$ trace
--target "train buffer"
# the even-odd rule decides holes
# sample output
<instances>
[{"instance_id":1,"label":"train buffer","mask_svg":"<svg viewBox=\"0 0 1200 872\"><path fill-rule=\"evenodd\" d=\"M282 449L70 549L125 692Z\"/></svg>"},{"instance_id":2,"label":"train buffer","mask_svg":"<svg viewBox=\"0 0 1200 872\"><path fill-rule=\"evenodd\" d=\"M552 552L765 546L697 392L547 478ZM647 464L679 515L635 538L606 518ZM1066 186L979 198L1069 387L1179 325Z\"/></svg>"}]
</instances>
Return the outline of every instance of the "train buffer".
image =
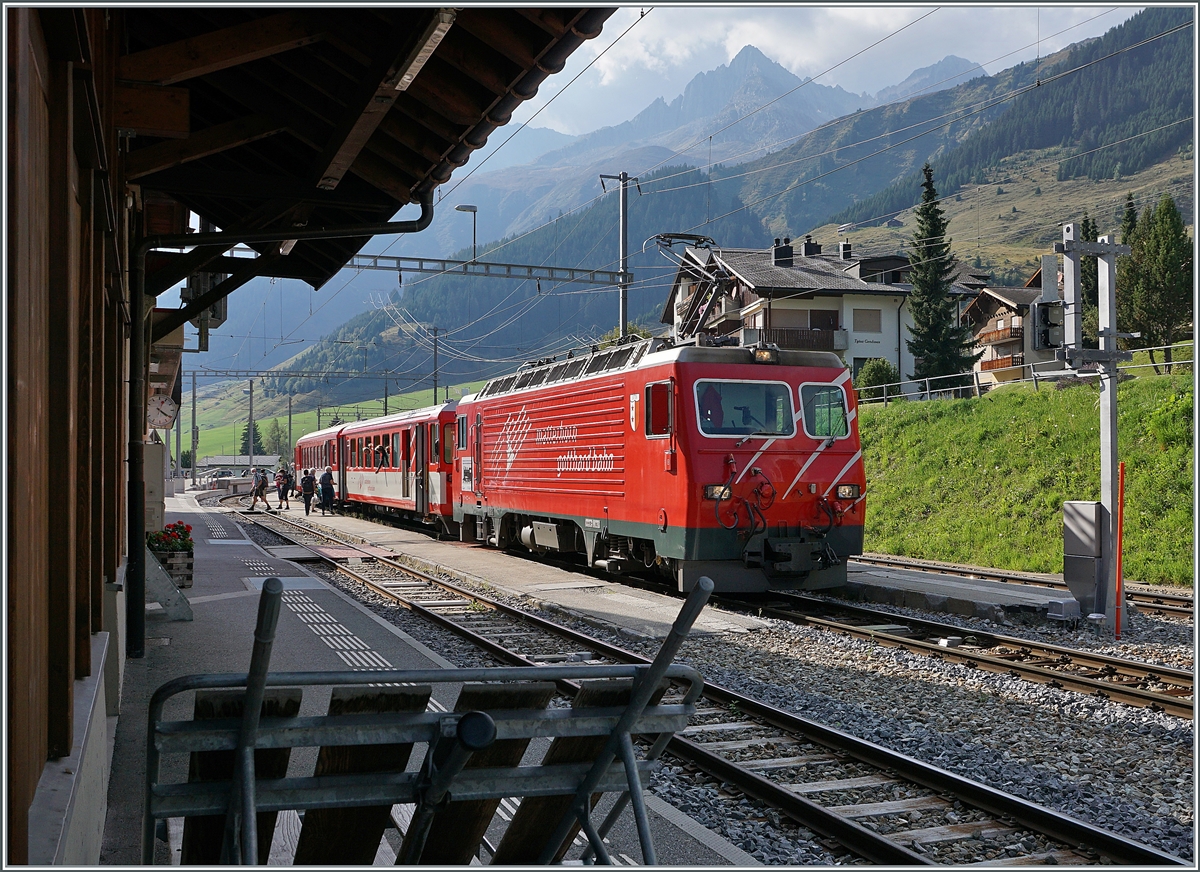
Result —
<instances>
[{"instance_id":1,"label":"train buffer","mask_svg":"<svg viewBox=\"0 0 1200 872\"><path fill-rule=\"evenodd\" d=\"M498 865L560 862L580 830L588 841L584 859L611 863L603 839L628 805L632 807L644 864L656 864L642 788L674 732L685 729L702 691L703 679L694 669L672 662L712 590L706 578L690 594L654 661L647 665L598 665L579 663L526 667L273 673L267 671L283 592L278 578L263 584L249 673L183 676L158 687L149 705L142 861L151 864L158 821L183 817L183 864L266 864L280 811L304 812L293 863L300 865L371 865L397 803L413 808L397 858L398 864L467 864L484 846ZM497 846L484 837L502 798L524 797ZM305 687L333 686L326 716L298 717ZM159 779L162 755L189 753L188 782L164 783ZM310 777L286 777L292 748L320 748ZM426 710L434 684L462 685L453 711ZM193 720L164 721L164 708L172 697L195 691ZM540 763L521 762L534 737L552 739ZM592 821L592 810L602 794L610 792L618 799L601 823ZM556 687L574 696L571 708L547 708ZM406 771L415 744L425 748L420 770ZM683 692L664 703L664 690L673 682ZM634 736L647 740L640 760L634 749Z\"/></svg>"}]
</instances>

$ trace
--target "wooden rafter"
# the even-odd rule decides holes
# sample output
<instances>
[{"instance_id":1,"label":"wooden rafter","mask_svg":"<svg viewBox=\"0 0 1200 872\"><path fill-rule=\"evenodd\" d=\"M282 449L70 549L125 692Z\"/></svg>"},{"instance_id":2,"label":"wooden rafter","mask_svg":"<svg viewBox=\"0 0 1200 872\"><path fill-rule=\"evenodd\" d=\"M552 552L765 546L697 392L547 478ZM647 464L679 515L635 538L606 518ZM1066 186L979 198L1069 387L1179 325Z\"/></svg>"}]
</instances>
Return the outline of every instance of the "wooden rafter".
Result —
<instances>
[{"instance_id":1,"label":"wooden rafter","mask_svg":"<svg viewBox=\"0 0 1200 872\"><path fill-rule=\"evenodd\" d=\"M384 48L376 58L363 81L364 86L347 103L347 110L335 127L324 150L314 166L315 185L326 190L334 190L352 166L396 100L398 92L405 89L440 43L453 21L453 14L438 11L414 38L409 27L394 28Z\"/></svg>"},{"instance_id":2,"label":"wooden rafter","mask_svg":"<svg viewBox=\"0 0 1200 872\"><path fill-rule=\"evenodd\" d=\"M135 179L211 155L270 136L286 128L273 119L255 115L243 117L196 132L184 140L162 142L131 152L127 161L126 178Z\"/></svg>"},{"instance_id":3,"label":"wooden rafter","mask_svg":"<svg viewBox=\"0 0 1200 872\"><path fill-rule=\"evenodd\" d=\"M180 82L314 43L326 38L326 26L320 17L298 12L289 12L266 17L195 37L127 55L119 59L118 78L164 85Z\"/></svg>"}]
</instances>

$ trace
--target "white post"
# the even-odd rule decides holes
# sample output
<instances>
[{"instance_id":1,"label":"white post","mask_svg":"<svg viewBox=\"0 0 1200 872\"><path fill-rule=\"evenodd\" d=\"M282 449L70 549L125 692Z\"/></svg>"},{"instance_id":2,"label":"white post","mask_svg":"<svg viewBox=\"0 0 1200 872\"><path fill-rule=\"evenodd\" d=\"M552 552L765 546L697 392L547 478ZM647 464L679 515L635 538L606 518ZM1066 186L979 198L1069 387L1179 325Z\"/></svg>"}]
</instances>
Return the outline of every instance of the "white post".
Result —
<instances>
[{"instance_id":1,"label":"white post","mask_svg":"<svg viewBox=\"0 0 1200 872\"><path fill-rule=\"evenodd\" d=\"M1064 347L1077 349L1082 347L1081 320L1081 295L1079 253L1071 250L1071 244L1077 241L1077 225L1071 223L1063 225L1063 240L1065 251L1063 257Z\"/></svg>"},{"instance_id":2,"label":"white post","mask_svg":"<svg viewBox=\"0 0 1200 872\"><path fill-rule=\"evenodd\" d=\"M1117 411L1117 332L1115 304L1115 252L1097 256L1099 309L1098 315L1100 351L1113 356L1100 359L1100 376L1101 526L1102 532L1101 571L1096 598L1096 610L1105 612L1107 630L1115 633L1116 607L1116 564L1118 476ZM1112 245L1116 241L1111 234L1098 239L1101 244Z\"/></svg>"}]
</instances>

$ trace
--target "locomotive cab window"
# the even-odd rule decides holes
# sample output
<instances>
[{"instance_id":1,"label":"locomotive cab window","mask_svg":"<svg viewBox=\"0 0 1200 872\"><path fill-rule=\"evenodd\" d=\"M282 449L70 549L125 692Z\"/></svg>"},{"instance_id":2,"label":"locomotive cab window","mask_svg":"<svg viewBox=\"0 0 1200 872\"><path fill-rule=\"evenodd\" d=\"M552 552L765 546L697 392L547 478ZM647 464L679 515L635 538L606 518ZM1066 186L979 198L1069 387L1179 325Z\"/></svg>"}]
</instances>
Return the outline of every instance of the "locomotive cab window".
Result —
<instances>
[{"instance_id":1,"label":"locomotive cab window","mask_svg":"<svg viewBox=\"0 0 1200 872\"><path fill-rule=\"evenodd\" d=\"M457 418L457 449L464 450L467 446L467 420L465 415L459 415Z\"/></svg>"},{"instance_id":2,"label":"locomotive cab window","mask_svg":"<svg viewBox=\"0 0 1200 872\"><path fill-rule=\"evenodd\" d=\"M429 439L429 455L431 462L436 463L439 452L439 431L438 424L435 422L428 425Z\"/></svg>"},{"instance_id":3,"label":"locomotive cab window","mask_svg":"<svg viewBox=\"0 0 1200 872\"><path fill-rule=\"evenodd\" d=\"M793 436L795 430L790 388L782 382L718 380L700 380L694 385L697 419L701 433L709 437L732 436L758 436L781 438Z\"/></svg>"},{"instance_id":4,"label":"locomotive cab window","mask_svg":"<svg viewBox=\"0 0 1200 872\"><path fill-rule=\"evenodd\" d=\"M671 432L673 421L673 401L670 381L645 385L644 424L645 435L649 438L656 438L668 436Z\"/></svg>"},{"instance_id":5,"label":"locomotive cab window","mask_svg":"<svg viewBox=\"0 0 1200 872\"><path fill-rule=\"evenodd\" d=\"M800 391L805 432L813 438L841 438L847 436L849 432L844 391L836 385L805 384L801 386Z\"/></svg>"}]
</instances>

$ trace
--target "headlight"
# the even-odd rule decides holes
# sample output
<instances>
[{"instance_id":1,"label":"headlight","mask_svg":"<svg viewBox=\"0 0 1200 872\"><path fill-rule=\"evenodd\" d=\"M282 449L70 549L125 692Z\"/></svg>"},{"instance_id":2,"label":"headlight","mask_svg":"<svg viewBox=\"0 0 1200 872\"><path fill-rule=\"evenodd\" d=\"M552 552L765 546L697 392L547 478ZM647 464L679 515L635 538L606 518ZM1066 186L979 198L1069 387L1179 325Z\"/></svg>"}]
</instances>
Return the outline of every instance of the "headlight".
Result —
<instances>
[{"instance_id":1,"label":"headlight","mask_svg":"<svg viewBox=\"0 0 1200 872\"><path fill-rule=\"evenodd\" d=\"M756 347L753 349L754 361L757 363L778 363L779 359L779 353L777 348L773 347Z\"/></svg>"},{"instance_id":2,"label":"headlight","mask_svg":"<svg viewBox=\"0 0 1200 872\"><path fill-rule=\"evenodd\" d=\"M713 484L711 485L706 485L704 489L704 499L708 500L721 501L731 499L731 487L721 484Z\"/></svg>"},{"instance_id":3,"label":"headlight","mask_svg":"<svg viewBox=\"0 0 1200 872\"><path fill-rule=\"evenodd\" d=\"M838 499L849 500L858 498L860 494L860 487L856 484L842 484L837 487L836 493Z\"/></svg>"}]
</instances>

